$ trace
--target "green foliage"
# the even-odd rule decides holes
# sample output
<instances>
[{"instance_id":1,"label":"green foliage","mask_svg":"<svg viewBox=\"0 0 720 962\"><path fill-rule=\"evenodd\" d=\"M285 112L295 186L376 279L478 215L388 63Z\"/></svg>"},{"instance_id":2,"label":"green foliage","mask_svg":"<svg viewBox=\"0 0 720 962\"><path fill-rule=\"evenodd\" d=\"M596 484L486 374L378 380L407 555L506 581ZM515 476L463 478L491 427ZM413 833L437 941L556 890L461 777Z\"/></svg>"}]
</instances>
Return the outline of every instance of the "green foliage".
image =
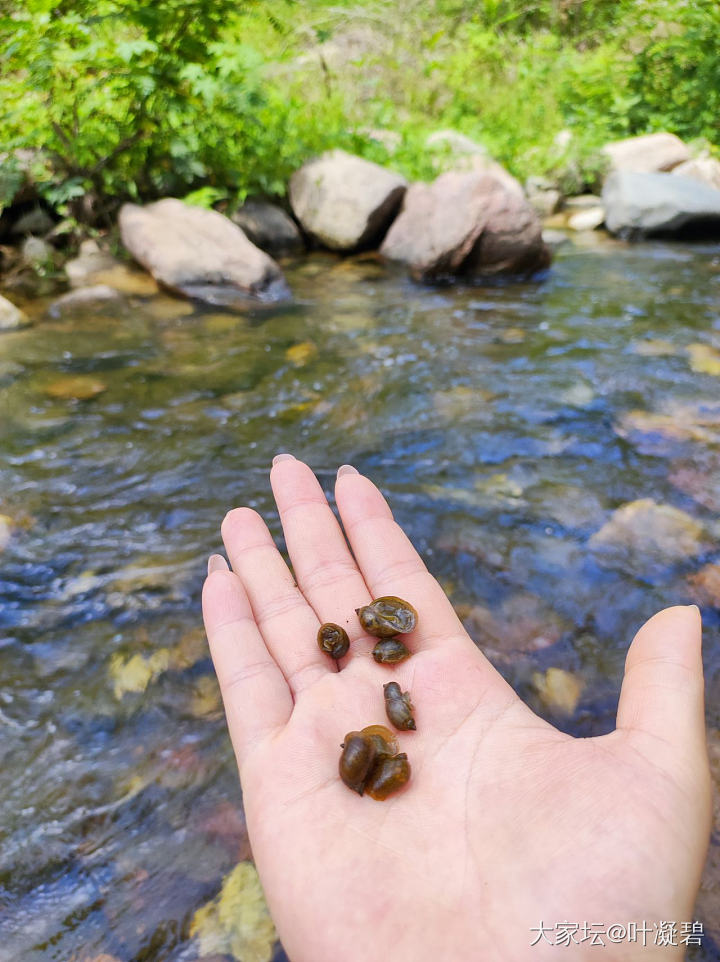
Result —
<instances>
[{"instance_id":1,"label":"green foliage","mask_svg":"<svg viewBox=\"0 0 720 962\"><path fill-rule=\"evenodd\" d=\"M451 127L480 142L516 175L550 174L570 191L594 185L601 173L598 148L605 140L665 128L685 138L717 142L720 111L719 4L712 0L374 0L361 4L355 0L284 0L91 0L0 0L0 39L4 50L0 86L0 140L11 159L0 163L0 204L9 201L26 175L12 159L14 149L31 148L36 159L33 177L50 203L63 214L78 213L85 194L107 218L123 199L145 200L170 193L204 205L238 203L249 193L283 196L290 173L313 154L332 146L344 147L417 178L432 178L449 159L424 147L429 132ZM393 144L371 133L376 128L394 133Z\"/></svg>"},{"instance_id":2,"label":"green foliage","mask_svg":"<svg viewBox=\"0 0 720 962\"><path fill-rule=\"evenodd\" d=\"M0 36L5 42L5 65L0 83L0 96L5 108L2 125L3 143L10 148L32 146L51 158L53 183L47 189L48 200L61 207L86 192L118 200L184 192L198 183L209 182L231 191L282 191L288 169L321 141L319 123L305 122L302 104L262 82L262 59L255 49L237 41L251 8L250 0L240 6L232 0L108 0L70 2L58 6L48 0L27 0L22 10L0 17Z\"/></svg>"},{"instance_id":3,"label":"green foliage","mask_svg":"<svg viewBox=\"0 0 720 962\"><path fill-rule=\"evenodd\" d=\"M714 0L696 0L685 4L663 0L647 5L638 19L638 29L647 31L647 41L633 58L627 86L632 99L628 111L630 129L641 132L666 126L682 137L690 138L704 137L712 141L718 141L720 132L720 5Z\"/></svg>"}]
</instances>

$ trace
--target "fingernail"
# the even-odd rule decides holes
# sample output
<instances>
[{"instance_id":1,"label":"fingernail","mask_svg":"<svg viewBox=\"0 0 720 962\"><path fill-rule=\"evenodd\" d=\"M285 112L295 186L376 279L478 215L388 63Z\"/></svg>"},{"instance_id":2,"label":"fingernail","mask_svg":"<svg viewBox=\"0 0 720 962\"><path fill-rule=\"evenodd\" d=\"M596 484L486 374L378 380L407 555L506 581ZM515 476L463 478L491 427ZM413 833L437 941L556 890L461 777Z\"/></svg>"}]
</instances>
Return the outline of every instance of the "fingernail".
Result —
<instances>
[{"instance_id":1,"label":"fingernail","mask_svg":"<svg viewBox=\"0 0 720 962\"><path fill-rule=\"evenodd\" d=\"M355 467L349 464L344 464L339 467L337 474L338 479L344 476L354 474L356 475L360 473Z\"/></svg>"},{"instance_id":2,"label":"fingernail","mask_svg":"<svg viewBox=\"0 0 720 962\"><path fill-rule=\"evenodd\" d=\"M288 453L280 453L275 455L272 462L273 466L277 464L282 461L295 460L294 456Z\"/></svg>"},{"instance_id":3,"label":"fingernail","mask_svg":"<svg viewBox=\"0 0 720 962\"><path fill-rule=\"evenodd\" d=\"M216 571L229 570L227 562L222 555L216 554L212 554L208 560L208 575Z\"/></svg>"}]
</instances>

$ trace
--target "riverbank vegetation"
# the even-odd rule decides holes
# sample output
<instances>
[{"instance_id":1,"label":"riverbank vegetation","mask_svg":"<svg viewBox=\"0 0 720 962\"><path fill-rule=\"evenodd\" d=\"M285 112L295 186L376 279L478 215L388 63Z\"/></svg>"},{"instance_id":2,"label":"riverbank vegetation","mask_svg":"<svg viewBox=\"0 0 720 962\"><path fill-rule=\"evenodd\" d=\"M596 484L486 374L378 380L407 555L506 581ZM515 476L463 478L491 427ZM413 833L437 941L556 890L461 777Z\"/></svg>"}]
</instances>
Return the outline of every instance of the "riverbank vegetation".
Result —
<instances>
[{"instance_id":1,"label":"riverbank vegetation","mask_svg":"<svg viewBox=\"0 0 720 962\"><path fill-rule=\"evenodd\" d=\"M141 0L27 0L21 8L0 2L0 31L6 56L0 81L0 142L7 153L1 169L0 200L8 204L27 169L47 202L58 211L92 223L108 219L122 200L191 195L200 203L239 202L247 193L282 196L290 173L317 151L336 145L394 167L409 177L432 177L442 163L442 147L429 151L425 142L430 132L449 127L479 142L516 176L550 175L567 193L591 187L599 172L597 148L607 140L663 129L711 145L720 141L720 62L716 55L720 10L716 0L481 0L371 0L366 4L323 0L271 2L264 0L160 0L150 5Z\"/></svg>"}]
</instances>

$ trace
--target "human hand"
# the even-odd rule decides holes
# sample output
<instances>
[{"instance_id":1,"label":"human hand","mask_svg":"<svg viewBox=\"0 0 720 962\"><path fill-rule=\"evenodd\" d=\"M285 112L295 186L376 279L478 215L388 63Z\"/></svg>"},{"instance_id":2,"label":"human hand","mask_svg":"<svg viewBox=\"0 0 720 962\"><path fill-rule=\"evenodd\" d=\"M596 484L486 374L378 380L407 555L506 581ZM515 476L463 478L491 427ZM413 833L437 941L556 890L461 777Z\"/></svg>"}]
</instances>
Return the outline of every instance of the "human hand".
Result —
<instances>
[{"instance_id":1,"label":"human hand","mask_svg":"<svg viewBox=\"0 0 720 962\"><path fill-rule=\"evenodd\" d=\"M300 461L285 458L272 467L271 480L297 585L258 513L244 507L229 512L221 528L232 571L214 555L203 593L204 618L240 773L246 817L255 861L278 932L292 962L350 962L391 958L395 962L451 962L597 957L597 946L551 947L536 929L564 921L609 924L690 920L708 842L711 816L710 787L704 728L700 622L697 608L669 608L652 617L637 633L628 654L614 733L579 740L558 731L527 708L468 637L445 595L393 518L381 493L362 474L342 473L336 485L336 502L352 553L312 471ZM395 679L413 698L417 731L397 735L413 769L407 788L382 803L355 794L340 781L337 769L344 734L385 720L382 684ZM353 609L387 593L404 597L419 611L418 628L406 639L414 657L393 667L376 665L370 653L375 641L362 634ZM350 652L338 665L320 651L314 637L322 621L342 623L351 637ZM653 947L625 941L605 948L603 960L681 959L684 949Z\"/></svg>"}]
</instances>

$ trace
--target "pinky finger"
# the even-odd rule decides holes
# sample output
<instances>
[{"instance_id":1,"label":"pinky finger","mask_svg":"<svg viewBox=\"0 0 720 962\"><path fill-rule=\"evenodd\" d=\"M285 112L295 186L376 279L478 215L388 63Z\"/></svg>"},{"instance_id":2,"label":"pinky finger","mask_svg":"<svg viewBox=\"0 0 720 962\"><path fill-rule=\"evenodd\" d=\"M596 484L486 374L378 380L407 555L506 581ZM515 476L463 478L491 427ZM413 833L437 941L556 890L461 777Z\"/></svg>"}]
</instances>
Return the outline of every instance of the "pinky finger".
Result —
<instances>
[{"instance_id":1,"label":"pinky finger","mask_svg":"<svg viewBox=\"0 0 720 962\"><path fill-rule=\"evenodd\" d=\"M222 694L229 730L239 767L243 764L252 748L266 737L279 730L287 723L294 705L284 676L270 654L255 622L250 604L239 578L225 566L221 567L214 557L203 590L203 616L213 661Z\"/></svg>"}]
</instances>

